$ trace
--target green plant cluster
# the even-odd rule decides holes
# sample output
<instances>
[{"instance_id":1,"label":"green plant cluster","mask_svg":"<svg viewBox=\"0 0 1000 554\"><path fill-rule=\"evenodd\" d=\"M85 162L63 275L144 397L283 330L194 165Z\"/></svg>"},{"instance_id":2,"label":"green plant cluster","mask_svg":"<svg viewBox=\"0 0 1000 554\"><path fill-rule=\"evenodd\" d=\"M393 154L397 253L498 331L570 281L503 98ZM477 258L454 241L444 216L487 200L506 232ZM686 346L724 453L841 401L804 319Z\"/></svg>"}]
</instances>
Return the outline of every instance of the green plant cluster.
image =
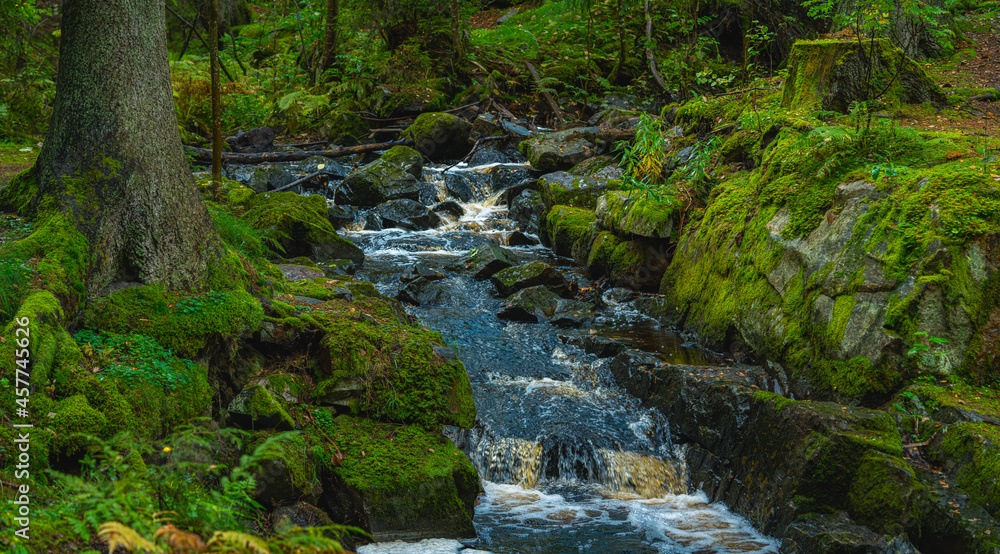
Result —
<instances>
[{"instance_id":1,"label":"green plant cluster","mask_svg":"<svg viewBox=\"0 0 1000 554\"><path fill-rule=\"evenodd\" d=\"M189 383L188 373L194 372L194 363L190 360L175 357L173 352L160 346L153 338L136 334L121 334L89 330L83 330L75 333L74 338L84 351L92 353L91 363L95 365L94 370L101 377L111 377L127 383L140 381L161 386L167 391L172 391ZM178 368L178 363L184 367Z\"/></svg>"}]
</instances>

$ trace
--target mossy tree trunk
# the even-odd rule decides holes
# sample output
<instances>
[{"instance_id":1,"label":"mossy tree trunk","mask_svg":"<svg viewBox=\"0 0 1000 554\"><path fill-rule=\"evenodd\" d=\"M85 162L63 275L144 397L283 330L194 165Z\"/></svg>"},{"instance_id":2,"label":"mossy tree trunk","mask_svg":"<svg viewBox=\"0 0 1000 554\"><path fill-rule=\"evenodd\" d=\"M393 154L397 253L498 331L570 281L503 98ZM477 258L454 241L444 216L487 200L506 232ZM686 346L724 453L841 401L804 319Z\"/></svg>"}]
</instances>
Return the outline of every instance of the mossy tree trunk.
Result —
<instances>
[{"instance_id":1,"label":"mossy tree trunk","mask_svg":"<svg viewBox=\"0 0 1000 554\"><path fill-rule=\"evenodd\" d=\"M132 283L161 284L171 289L196 288L204 283L210 262L221 254L221 244L194 183L182 151L170 80L163 4L161 0L67 0L63 5L59 71L53 117L41 151L29 178L38 186L33 198L21 211L41 217L60 212L90 243L85 276L87 297L103 296L108 290Z\"/></svg>"},{"instance_id":2,"label":"mossy tree trunk","mask_svg":"<svg viewBox=\"0 0 1000 554\"><path fill-rule=\"evenodd\" d=\"M338 30L339 8L339 0L327 0L327 7L325 27L324 49L321 67L321 72L324 72L332 67L336 58L338 46Z\"/></svg>"}]
</instances>

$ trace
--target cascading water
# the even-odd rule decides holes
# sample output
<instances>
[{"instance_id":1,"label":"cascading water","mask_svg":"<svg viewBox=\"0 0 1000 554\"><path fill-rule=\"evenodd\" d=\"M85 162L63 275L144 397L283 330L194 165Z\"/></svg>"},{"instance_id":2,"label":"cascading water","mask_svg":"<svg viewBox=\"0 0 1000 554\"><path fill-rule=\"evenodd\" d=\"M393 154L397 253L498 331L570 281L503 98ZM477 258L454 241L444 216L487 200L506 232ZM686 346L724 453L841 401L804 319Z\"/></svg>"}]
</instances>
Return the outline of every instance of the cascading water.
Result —
<instances>
[{"instance_id":1,"label":"cascading water","mask_svg":"<svg viewBox=\"0 0 1000 554\"><path fill-rule=\"evenodd\" d=\"M477 166L424 168L425 180L440 200L461 198L465 214L436 229L421 231L351 229L341 232L364 249L366 260L358 276L372 281L385 295L397 294L402 270L415 263L447 274L445 293L438 302L409 308L427 327L440 331L465 364L471 380L478 413L477 427L458 440L480 472L485 490L476 509L477 551L512 553L625 552L686 553L778 552L778 543L761 535L722 505L708 503L704 493L688 494L684 465L671 443L667 420L611 383L607 363L561 342L559 334L594 333L619 339L660 356L666 362L706 364L716 362L712 354L685 347L679 337L633 310L628 294L611 291L604 296L604 311L588 329L567 331L545 324L506 323L495 317L501 303L490 283L474 280L462 270L462 257L479 244L505 242L516 227L494 193L527 177L527 166L508 163L501 154ZM454 552L465 547L456 541L434 540L415 544L378 544L361 547L362 554L407 552L434 553ZM586 280L581 270L540 245L510 248L519 261L543 260L559 268L565 275Z\"/></svg>"}]
</instances>

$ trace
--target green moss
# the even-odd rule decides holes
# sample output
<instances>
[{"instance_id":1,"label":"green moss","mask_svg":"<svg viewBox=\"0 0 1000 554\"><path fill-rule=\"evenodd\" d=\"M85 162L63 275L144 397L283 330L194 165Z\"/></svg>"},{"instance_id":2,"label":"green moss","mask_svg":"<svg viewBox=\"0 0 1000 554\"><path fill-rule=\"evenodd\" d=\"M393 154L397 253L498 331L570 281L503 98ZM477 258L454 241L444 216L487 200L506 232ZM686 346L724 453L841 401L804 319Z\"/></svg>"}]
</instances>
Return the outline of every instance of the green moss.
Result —
<instances>
[{"instance_id":1,"label":"green moss","mask_svg":"<svg viewBox=\"0 0 1000 554\"><path fill-rule=\"evenodd\" d=\"M104 437L108 436L109 427L106 416L91 406L84 395L75 395L57 403L54 409L54 415L49 418L48 427L52 429L55 435L55 444L63 453L71 455L76 453L89 443L85 436Z\"/></svg>"},{"instance_id":2,"label":"green moss","mask_svg":"<svg viewBox=\"0 0 1000 554\"><path fill-rule=\"evenodd\" d=\"M902 459L874 451L868 451L864 455L857 469L848 497L850 515L854 520L879 532L890 532L905 527L910 527L920 519L921 501L926 492L926 488L916 481L913 469Z\"/></svg>"},{"instance_id":3,"label":"green moss","mask_svg":"<svg viewBox=\"0 0 1000 554\"><path fill-rule=\"evenodd\" d=\"M954 476L970 496L995 516L1000 514L1000 428L986 423L960 423L948 426L942 446L942 450L948 465L954 469Z\"/></svg>"},{"instance_id":4,"label":"green moss","mask_svg":"<svg viewBox=\"0 0 1000 554\"><path fill-rule=\"evenodd\" d=\"M582 241L586 241L585 250L589 253L590 243L593 239L595 216L593 210L558 205L553 207L546 217L545 229L553 250L557 255L568 256L573 256L576 243ZM587 260L586 255L582 259Z\"/></svg>"},{"instance_id":5,"label":"green moss","mask_svg":"<svg viewBox=\"0 0 1000 554\"><path fill-rule=\"evenodd\" d=\"M472 399L471 386L463 364L459 360L442 358L434 353L434 345L445 346L439 333L411 325L392 304L385 300L362 298L354 301L332 300L318 306L312 315L326 332L321 343L324 349L320 361L320 381L336 371L362 382L363 395L358 406L363 411L396 421L413 422L430 427L443 424L471 427L475 420L475 406Z\"/></svg>"},{"instance_id":6,"label":"green moss","mask_svg":"<svg viewBox=\"0 0 1000 554\"><path fill-rule=\"evenodd\" d=\"M886 398L900 382L901 378L899 371L886 364L874 367L868 358L856 357L847 361L825 360L818 361L812 373L819 387L828 391L832 396L855 402L860 402L870 405Z\"/></svg>"},{"instance_id":7,"label":"green moss","mask_svg":"<svg viewBox=\"0 0 1000 554\"><path fill-rule=\"evenodd\" d=\"M259 329L263 316L263 310L259 301L244 290L197 292L183 292L167 291L158 286L142 286L117 291L93 303L83 315L83 326L118 333L137 333L153 337L162 345L183 356L195 357L212 340L232 340L244 333Z\"/></svg>"},{"instance_id":8,"label":"green moss","mask_svg":"<svg viewBox=\"0 0 1000 554\"><path fill-rule=\"evenodd\" d=\"M598 203L596 214L602 228L614 231L621 236L633 235L643 237L661 239L676 239L675 231L679 226L679 219L681 215L680 202L672 196L667 196L657 199L648 196L618 191L605 194Z\"/></svg>"},{"instance_id":9,"label":"green moss","mask_svg":"<svg viewBox=\"0 0 1000 554\"><path fill-rule=\"evenodd\" d=\"M251 415L255 420L263 418L269 419L273 418L280 421L289 428L295 428L295 422L285 410L277 399L261 386L256 386L248 401Z\"/></svg>"}]
</instances>

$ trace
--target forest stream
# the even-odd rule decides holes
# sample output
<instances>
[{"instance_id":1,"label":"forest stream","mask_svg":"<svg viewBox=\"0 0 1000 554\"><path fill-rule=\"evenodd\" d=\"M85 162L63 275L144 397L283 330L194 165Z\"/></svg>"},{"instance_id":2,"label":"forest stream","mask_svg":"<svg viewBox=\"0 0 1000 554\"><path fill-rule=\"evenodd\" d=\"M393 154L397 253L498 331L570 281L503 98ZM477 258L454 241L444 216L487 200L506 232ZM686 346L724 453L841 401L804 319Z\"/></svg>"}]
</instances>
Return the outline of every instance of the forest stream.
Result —
<instances>
[{"instance_id":1,"label":"forest stream","mask_svg":"<svg viewBox=\"0 0 1000 554\"><path fill-rule=\"evenodd\" d=\"M646 407L612 383L607 368L610 358L599 359L561 341L571 334L600 334L653 353L666 362L707 365L722 363L717 355L700 350L632 308L633 290L613 289L603 292L604 308L587 328L567 330L545 323L536 324L503 322L495 316L502 302L489 281L477 281L456 266L476 246L492 242L504 245L516 228L500 198L503 187L527 175L527 164L494 162L478 166L459 165L448 172L467 183L477 198L462 204L465 214L429 231L406 231L399 229L342 231L343 235L363 248L366 258L356 277L373 281L382 293L392 297L399 289L401 271L413 264L446 274L447 293L437 302L407 308L427 327L441 332L463 361L471 379L478 414L476 428L452 434L458 446L467 452L481 475L484 489L474 515L478 539L471 546L480 551L514 553L619 552L703 553L778 552L778 542L759 534L750 524L688 485L680 446L671 443L668 422L660 412ZM541 245L509 247L519 262L546 261L579 283L589 284L585 271ZM401 543L374 544L360 549L363 554L397 552L452 552L471 545L441 539L408 545ZM435 184L443 201L447 194L441 167L424 167L424 182Z\"/></svg>"}]
</instances>

